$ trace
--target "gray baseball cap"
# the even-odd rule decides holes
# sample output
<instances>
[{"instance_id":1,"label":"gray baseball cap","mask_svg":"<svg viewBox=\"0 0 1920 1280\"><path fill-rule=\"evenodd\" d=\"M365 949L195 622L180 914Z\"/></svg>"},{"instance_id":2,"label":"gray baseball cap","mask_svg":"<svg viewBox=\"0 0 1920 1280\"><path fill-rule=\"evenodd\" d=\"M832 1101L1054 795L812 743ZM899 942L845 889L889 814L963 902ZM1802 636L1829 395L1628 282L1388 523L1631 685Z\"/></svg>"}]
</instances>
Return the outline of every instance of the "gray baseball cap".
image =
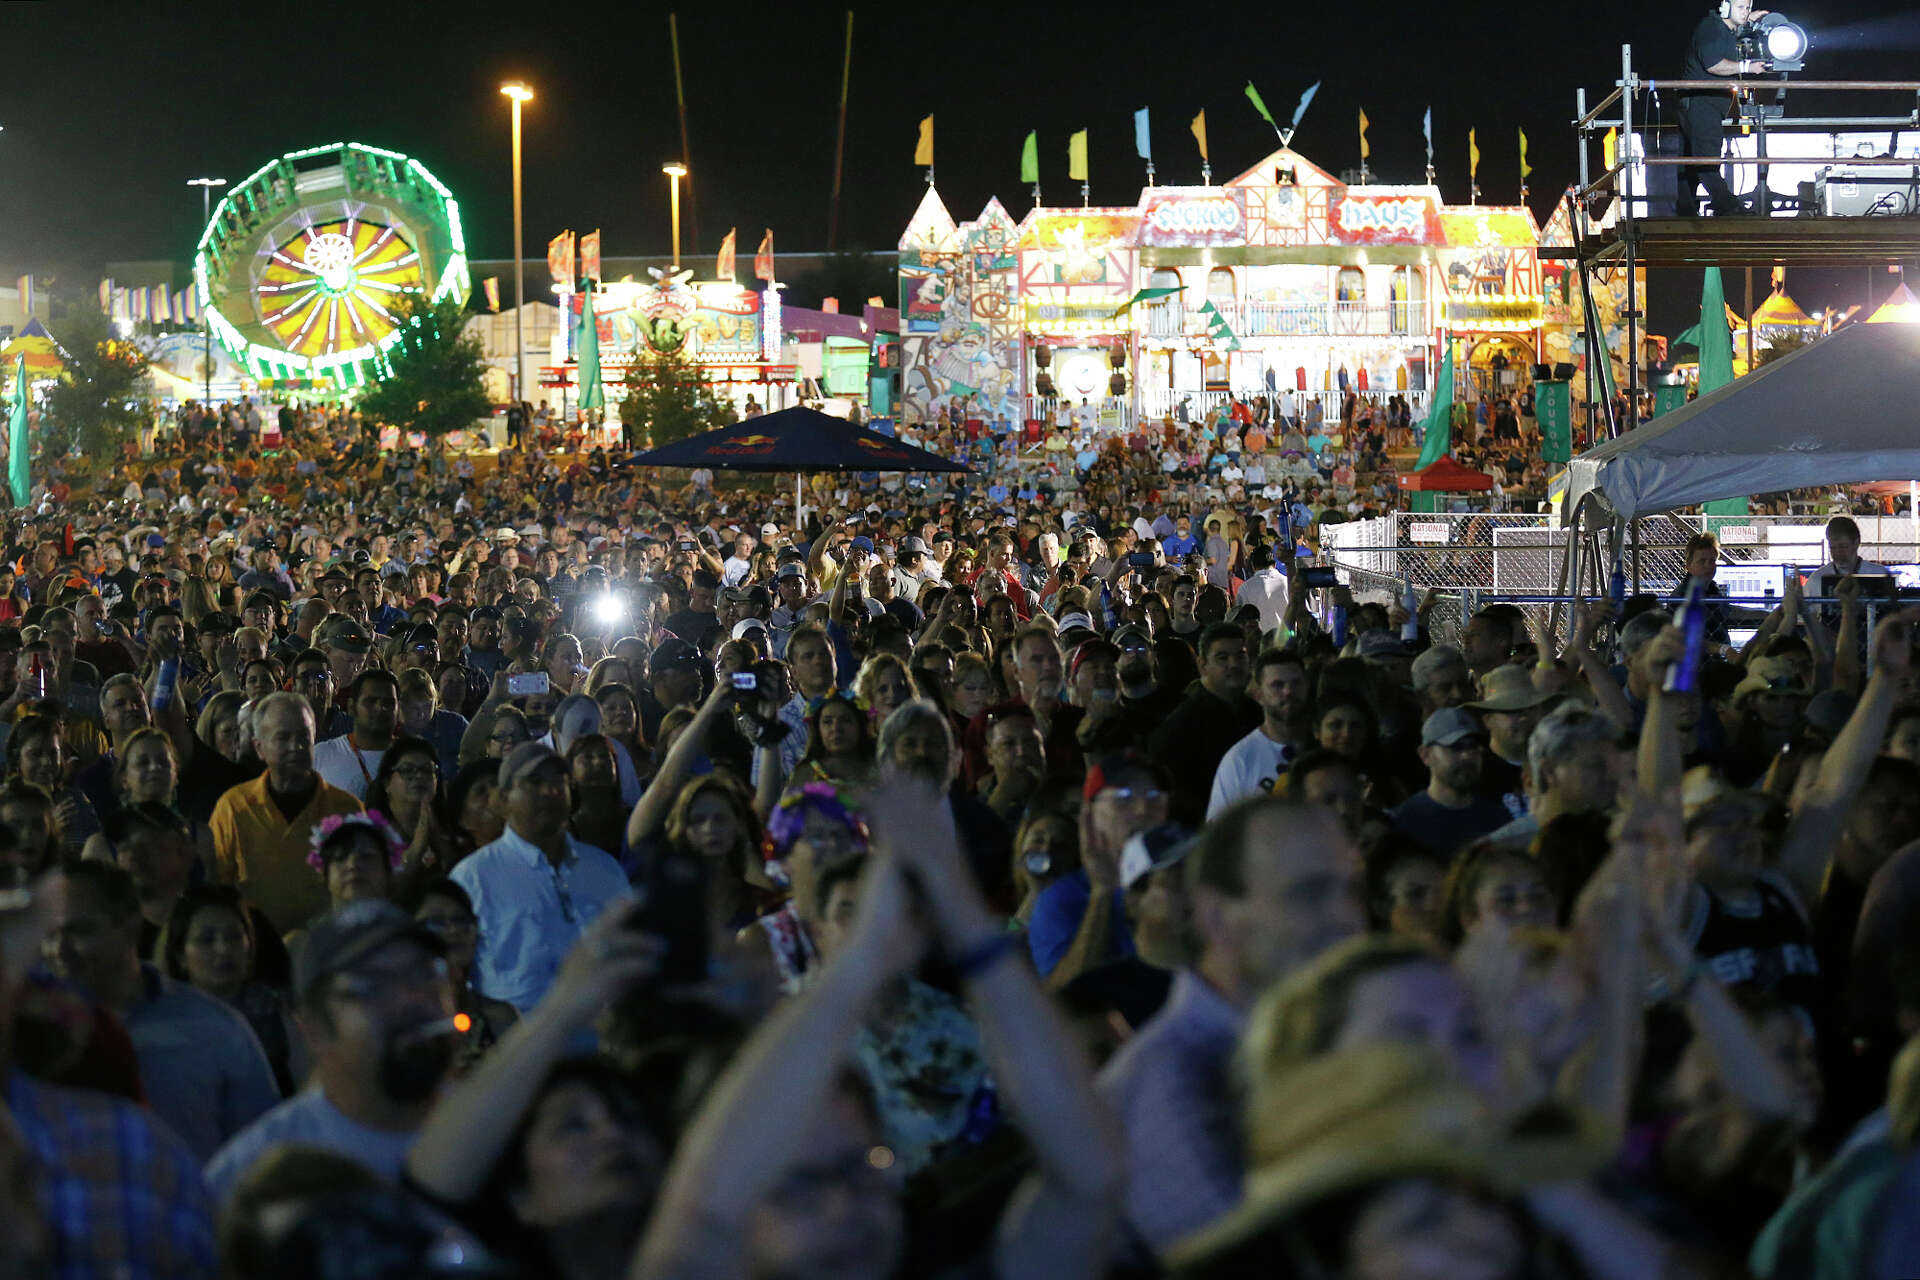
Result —
<instances>
[{"instance_id":1,"label":"gray baseball cap","mask_svg":"<svg viewBox=\"0 0 1920 1280\"><path fill-rule=\"evenodd\" d=\"M412 941L437 958L445 955L445 946L440 937L393 904L384 900L364 900L348 904L309 923L305 944L296 954L294 968L294 992L299 999L306 1000L319 983L336 974L349 971L378 950L395 941Z\"/></svg>"},{"instance_id":2,"label":"gray baseball cap","mask_svg":"<svg viewBox=\"0 0 1920 1280\"><path fill-rule=\"evenodd\" d=\"M1423 726L1421 744L1452 746L1469 739L1484 739L1486 734L1478 719L1470 712L1458 707L1440 709L1428 717Z\"/></svg>"}]
</instances>

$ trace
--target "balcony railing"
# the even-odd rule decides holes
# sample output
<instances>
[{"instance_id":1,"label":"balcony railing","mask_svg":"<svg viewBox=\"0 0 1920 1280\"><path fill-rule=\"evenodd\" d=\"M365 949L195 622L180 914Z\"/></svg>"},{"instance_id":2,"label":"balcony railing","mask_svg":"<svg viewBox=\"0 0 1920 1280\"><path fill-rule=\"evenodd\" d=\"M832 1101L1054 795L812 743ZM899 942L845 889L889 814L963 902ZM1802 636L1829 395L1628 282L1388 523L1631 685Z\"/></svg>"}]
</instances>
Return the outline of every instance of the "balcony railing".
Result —
<instances>
[{"instance_id":1,"label":"balcony railing","mask_svg":"<svg viewBox=\"0 0 1920 1280\"><path fill-rule=\"evenodd\" d=\"M1412 335L1424 333L1428 326L1424 301L1361 302L1332 301L1328 302L1253 302L1219 309L1237 337L1327 337ZM1148 337L1167 338L1204 335L1208 329L1208 320L1199 310L1163 305L1150 308L1147 320Z\"/></svg>"},{"instance_id":2,"label":"balcony railing","mask_svg":"<svg viewBox=\"0 0 1920 1280\"><path fill-rule=\"evenodd\" d=\"M1180 403L1186 402L1188 419L1195 421L1212 414L1232 400L1250 401L1261 394L1276 398L1261 385L1232 391L1175 391L1148 389L1141 391L1139 416L1144 420L1157 421L1170 413L1178 417ZM1339 421L1346 392L1333 391L1283 392L1294 413L1304 416L1309 399L1320 402L1323 420ZM1407 401L1416 421L1426 413L1429 395L1427 391L1376 390L1356 393L1367 405L1384 406L1390 398L1397 395Z\"/></svg>"}]
</instances>

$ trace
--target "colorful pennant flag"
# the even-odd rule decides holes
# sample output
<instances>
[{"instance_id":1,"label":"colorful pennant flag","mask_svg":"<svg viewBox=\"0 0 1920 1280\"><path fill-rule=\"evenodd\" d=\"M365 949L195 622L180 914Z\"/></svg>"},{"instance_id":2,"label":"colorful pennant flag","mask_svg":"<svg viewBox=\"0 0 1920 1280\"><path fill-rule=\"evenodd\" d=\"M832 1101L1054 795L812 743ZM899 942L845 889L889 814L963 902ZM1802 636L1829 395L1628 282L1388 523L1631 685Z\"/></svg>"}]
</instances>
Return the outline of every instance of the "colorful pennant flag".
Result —
<instances>
[{"instance_id":1,"label":"colorful pennant flag","mask_svg":"<svg viewBox=\"0 0 1920 1280\"><path fill-rule=\"evenodd\" d=\"M600 228L593 233L581 235L579 239L579 271L581 276L596 283L602 280L602 240Z\"/></svg>"},{"instance_id":2,"label":"colorful pennant flag","mask_svg":"<svg viewBox=\"0 0 1920 1280\"><path fill-rule=\"evenodd\" d=\"M1603 136L1602 144L1603 152L1603 167L1610 172L1615 167L1617 160L1617 129L1610 128Z\"/></svg>"},{"instance_id":3,"label":"colorful pennant flag","mask_svg":"<svg viewBox=\"0 0 1920 1280\"><path fill-rule=\"evenodd\" d=\"M1135 139L1137 156L1150 164L1152 159L1151 151L1149 121L1149 109L1144 107L1134 112Z\"/></svg>"},{"instance_id":4,"label":"colorful pennant flag","mask_svg":"<svg viewBox=\"0 0 1920 1280\"><path fill-rule=\"evenodd\" d=\"M573 232L564 231L550 242L547 258L550 273L554 284L571 291L575 283L575 246Z\"/></svg>"},{"instance_id":5,"label":"colorful pennant flag","mask_svg":"<svg viewBox=\"0 0 1920 1280\"><path fill-rule=\"evenodd\" d=\"M755 277L770 284L775 281L774 235L769 228L765 232L762 240L756 252L754 267Z\"/></svg>"},{"instance_id":6,"label":"colorful pennant flag","mask_svg":"<svg viewBox=\"0 0 1920 1280\"><path fill-rule=\"evenodd\" d=\"M1196 140L1203 163L1209 161L1205 110L1203 108L1193 119L1190 125L1190 131Z\"/></svg>"},{"instance_id":7,"label":"colorful pennant flag","mask_svg":"<svg viewBox=\"0 0 1920 1280\"><path fill-rule=\"evenodd\" d=\"M157 323L168 321L171 317L171 300L168 285L162 284L154 287L151 305L152 320Z\"/></svg>"},{"instance_id":8,"label":"colorful pennant flag","mask_svg":"<svg viewBox=\"0 0 1920 1280\"><path fill-rule=\"evenodd\" d=\"M725 281L734 281L736 274L736 240L737 228L731 228L723 240L716 261L716 280Z\"/></svg>"},{"instance_id":9,"label":"colorful pennant flag","mask_svg":"<svg viewBox=\"0 0 1920 1280\"><path fill-rule=\"evenodd\" d=\"M483 291L487 299L490 312L498 312L500 308L499 285L498 277L488 277L483 282Z\"/></svg>"},{"instance_id":10,"label":"colorful pennant flag","mask_svg":"<svg viewBox=\"0 0 1920 1280\"><path fill-rule=\"evenodd\" d=\"M1087 130L1083 129L1070 135L1068 149L1068 175L1070 179L1083 182L1088 181L1087 148Z\"/></svg>"},{"instance_id":11,"label":"colorful pennant flag","mask_svg":"<svg viewBox=\"0 0 1920 1280\"><path fill-rule=\"evenodd\" d=\"M1288 130L1289 135L1297 130L1308 108L1316 95L1321 82L1317 81L1304 91L1297 105Z\"/></svg>"},{"instance_id":12,"label":"colorful pennant flag","mask_svg":"<svg viewBox=\"0 0 1920 1280\"><path fill-rule=\"evenodd\" d=\"M111 278L101 279L98 291L99 310L104 314L110 314L113 304L115 290Z\"/></svg>"},{"instance_id":13,"label":"colorful pennant flag","mask_svg":"<svg viewBox=\"0 0 1920 1280\"><path fill-rule=\"evenodd\" d=\"M1431 113L1431 107L1427 106L1423 115L1423 135L1425 142L1427 164L1431 168L1433 155L1433 147Z\"/></svg>"},{"instance_id":14,"label":"colorful pennant flag","mask_svg":"<svg viewBox=\"0 0 1920 1280\"><path fill-rule=\"evenodd\" d=\"M1523 185L1532 172L1527 155L1528 145L1524 129L1518 130L1519 146L1520 175Z\"/></svg>"},{"instance_id":15,"label":"colorful pennant flag","mask_svg":"<svg viewBox=\"0 0 1920 1280\"><path fill-rule=\"evenodd\" d=\"M1020 165L1020 182L1030 186L1037 186L1039 182L1039 170L1037 136L1037 131L1030 131L1023 144Z\"/></svg>"},{"instance_id":16,"label":"colorful pennant flag","mask_svg":"<svg viewBox=\"0 0 1920 1280\"><path fill-rule=\"evenodd\" d=\"M17 283L20 306L23 313L30 318L34 312L34 282L30 273L19 278Z\"/></svg>"},{"instance_id":17,"label":"colorful pennant flag","mask_svg":"<svg viewBox=\"0 0 1920 1280\"><path fill-rule=\"evenodd\" d=\"M1210 299L1200 309L1199 315L1207 328L1210 339L1218 346L1230 351L1241 349L1241 345L1225 317Z\"/></svg>"},{"instance_id":18,"label":"colorful pennant flag","mask_svg":"<svg viewBox=\"0 0 1920 1280\"><path fill-rule=\"evenodd\" d=\"M1360 154L1363 162L1370 157L1370 149L1367 137L1367 132L1369 121L1363 107L1358 114L1358 124L1360 147Z\"/></svg>"},{"instance_id":19,"label":"colorful pennant flag","mask_svg":"<svg viewBox=\"0 0 1920 1280\"><path fill-rule=\"evenodd\" d=\"M1253 82L1249 80L1245 87L1245 94L1263 119L1278 132L1278 126Z\"/></svg>"},{"instance_id":20,"label":"colorful pennant flag","mask_svg":"<svg viewBox=\"0 0 1920 1280\"><path fill-rule=\"evenodd\" d=\"M934 116L930 114L920 122L914 160L915 166L930 167L934 164Z\"/></svg>"}]
</instances>

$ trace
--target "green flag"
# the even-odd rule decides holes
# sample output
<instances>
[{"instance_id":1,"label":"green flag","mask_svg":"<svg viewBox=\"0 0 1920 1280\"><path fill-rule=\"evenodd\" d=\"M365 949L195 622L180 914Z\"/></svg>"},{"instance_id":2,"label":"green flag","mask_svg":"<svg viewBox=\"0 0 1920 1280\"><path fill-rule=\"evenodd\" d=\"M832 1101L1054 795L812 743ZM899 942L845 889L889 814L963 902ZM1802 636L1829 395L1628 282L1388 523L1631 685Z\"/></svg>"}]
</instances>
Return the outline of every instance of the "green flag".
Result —
<instances>
[{"instance_id":1,"label":"green flag","mask_svg":"<svg viewBox=\"0 0 1920 1280\"><path fill-rule=\"evenodd\" d=\"M1541 434L1543 462L1563 465L1572 459L1572 428L1571 383L1549 380L1534 383L1536 421Z\"/></svg>"},{"instance_id":2,"label":"green flag","mask_svg":"<svg viewBox=\"0 0 1920 1280\"><path fill-rule=\"evenodd\" d=\"M13 505L17 507L26 507L30 499L28 427L28 396L24 353L17 357L14 382L14 400L10 418L9 441L9 480Z\"/></svg>"},{"instance_id":3,"label":"green flag","mask_svg":"<svg viewBox=\"0 0 1920 1280\"><path fill-rule=\"evenodd\" d=\"M1020 181L1025 184L1036 186L1039 182L1039 174L1037 136L1037 131L1030 131L1024 142L1020 165Z\"/></svg>"},{"instance_id":4,"label":"green flag","mask_svg":"<svg viewBox=\"0 0 1920 1280\"><path fill-rule=\"evenodd\" d=\"M1451 338L1446 341L1446 352L1430 398L1430 405L1425 424L1422 451L1414 467L1416 471L1438 461L1450 452L1451 436L1451 421L1454 393L1454 361Z\"/></svg>"},{"instance_id":5,"label":"green flag","mask_svg":"<svg viewBox=\"0 0 1920 1280\"><path fill-rule=\"evenodd\" d=\"M1733 381L1731 336L1726 323L1726 310L1721 269L1710 266L1703 274L1701 313L1696 341L1698 352L1700 394L1705 395Z\"/></svg>"},{"instance_id":6,"label":"green flag","mask_svg":"<svg viewBox=\"0 0 1920 1280\"><path fill-rule=\"evenodd\" d=\"M1727 326L1723 279L1720 268L1710 266L1703 274L1701 310L1697 336L1700 395L1706 395L1734 381L1731 334ZM1748 514L1749 504L1745 495L1706 503L1702 512L1710 517L1740 517ZM1708 531L1717 532L1721 525L1709 520Z\"/></svg>"},{"instance_id":7,"label":"green flag","mask_svg":"<svg viewBox=\"0 0 1920 1280\"><path fill-rule=\"evenodd\" d=\"M588 278L582 296L582 314L576 336L577 378L579 389L578 406L583 409L604 409L605 401L593 300L593 280Z\"/></svg>"},{"instance_id":8,"label":"green flag","mask_svg":"<svg viewBox=\"0 0 1920 1280\"><path fill-rule=\"evenodd\" d=\"M1278 126L1254 84L1249 79L1245 88L1245 94L1262 117L1272 127L1278 130Z\"/></svg>"}]
</instances>

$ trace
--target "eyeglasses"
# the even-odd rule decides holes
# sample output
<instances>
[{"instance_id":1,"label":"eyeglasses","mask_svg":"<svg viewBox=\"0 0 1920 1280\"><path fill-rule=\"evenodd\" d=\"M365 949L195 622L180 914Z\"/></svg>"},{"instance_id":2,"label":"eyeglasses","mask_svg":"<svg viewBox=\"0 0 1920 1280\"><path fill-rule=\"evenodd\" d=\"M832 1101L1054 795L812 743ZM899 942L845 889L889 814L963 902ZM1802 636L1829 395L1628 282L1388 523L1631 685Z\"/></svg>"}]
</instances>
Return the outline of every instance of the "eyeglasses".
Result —
<instances>
[{"instance_id":1,"label":"eyeglasses","mask_svg":"<svg viewBox=\"0 0 1920 1280\"><path fill-rule=\"evenodd\" d=\"M296 683L317 685L330 683L332 678L330 671L320 669L297 673L293 678Z\"/></svg>"},{"instance_id":2,"label":"eyeglasses","mask_svg":"<svg viewBox=\"0 0 1920 1280\"><path fill-rule=\"evenodd\" d=\"M1107 799L1116 804L1153 804L1167 801L1168 793L1162 789L1150 787L1108 787L1098 792L1095 799Z\"/></svg>"},{"instance_id":3,"label":"eyeglasses","mask_svg":"<svg viewBox=\"0 0 1920 1280\"><path fill-rule=\"evenodd\" d=\"M393 771L393 775L413 781L431 781L437 777L438 771L432 764L421 764L398 766Z\"/></svg>"}]
</instances>

